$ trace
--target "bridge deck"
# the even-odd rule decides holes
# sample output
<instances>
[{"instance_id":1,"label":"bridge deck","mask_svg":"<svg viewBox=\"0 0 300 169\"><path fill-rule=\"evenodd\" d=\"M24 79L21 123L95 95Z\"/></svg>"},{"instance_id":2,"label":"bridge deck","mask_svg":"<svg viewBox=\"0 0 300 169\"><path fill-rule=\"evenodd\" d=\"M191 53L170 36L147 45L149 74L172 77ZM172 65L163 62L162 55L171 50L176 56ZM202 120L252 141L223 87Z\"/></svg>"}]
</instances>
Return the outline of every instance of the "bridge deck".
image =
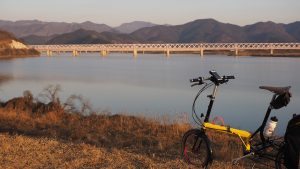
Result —
<instances>
[{"instance_id":1,"label":"bridge deck","mask_svg":"<svg viewBox=\"0 0 300 169\"><path fill-rule=\"evenodd\" d=\"M167 52L168 55L171 52L200 52L202 56L204 50L235 50L237 55L239 50L271 50L271 54L275 50L300 50L300 43L186 43L184 44L176 43L174 44L72 44L50 45L30 45L30 47L42 52L52 53L53 52L72 52L76 54L78 51L99 52L105 52L103 53L112 52L132 52L136 55L138 51L153 52Z\"/></svg>"}]
</instances>

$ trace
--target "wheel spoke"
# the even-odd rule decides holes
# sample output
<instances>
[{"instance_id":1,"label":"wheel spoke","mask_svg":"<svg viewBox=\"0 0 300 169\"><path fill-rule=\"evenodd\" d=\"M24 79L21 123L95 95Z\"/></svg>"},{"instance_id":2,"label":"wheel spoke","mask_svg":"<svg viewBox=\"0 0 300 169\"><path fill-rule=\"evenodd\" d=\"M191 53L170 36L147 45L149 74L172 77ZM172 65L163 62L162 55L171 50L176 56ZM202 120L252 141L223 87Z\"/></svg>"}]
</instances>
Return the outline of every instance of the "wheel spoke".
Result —
<instances>
[{"instance_id":1,"label":"wheel spoke","mask_svg":"<svg viewBox=\"0 0 300 169\"><path fill-rule=\"evenodd\" d=\"M203 134L200 130L194 129L193 129L189 131L184 135L182 145L183 143L183 154L185 161L191 164L198 166L204 167L208 165L208 158L210 157L208 144L208 140L205 134Z\"/></svg>"}]
</instances>

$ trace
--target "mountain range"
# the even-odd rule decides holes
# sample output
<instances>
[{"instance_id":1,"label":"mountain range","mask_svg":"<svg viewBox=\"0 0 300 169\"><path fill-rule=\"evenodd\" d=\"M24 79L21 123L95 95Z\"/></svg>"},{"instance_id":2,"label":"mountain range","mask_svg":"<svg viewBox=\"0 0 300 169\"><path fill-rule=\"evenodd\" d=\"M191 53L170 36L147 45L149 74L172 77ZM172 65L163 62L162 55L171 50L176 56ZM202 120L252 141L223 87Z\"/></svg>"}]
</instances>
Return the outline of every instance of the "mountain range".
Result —
<instances>
[{"instance_id":1,"label":"mountain range","mask_svg":"<svg viewBox=\"0 0 300 169\"><path fill-rule=\"evenodd\" d=\"M18 21L14 22L8 21L0 21L0 28L9 31L13 33L27 43L32 44L58 44L91 43L192 43L209 42L213 43L230 42L300 42L300 21L288 24L270 22L259 22L254 24L243 26L220 22L213 19L201 19L179 25L157 25L152 23L139 21L128 23L126 23L114 28L108 26L104 24L97 24L90 22L77 23L51 22L44 22L35 20L29 21Z\"/></svg>"},{"instance_id":2,"label":"mountain range","mask_svg":"<svg viewBox=\"0 0 300 169\"><path fill-rule=\"evenodd\" d=\"M192 43L207 42L211 43L234 42L300 42L300 22L296 22L289 24L279 24L272 22L259 22L251 25L241 26L226 23L222 23L212 19L203 19L201 20L196 20L182 25L170 26L156 26L148 28L143 28L132 33L131 35L136 38L152 43L160 42L177 43Z\"/></svg>"},{"instance_id":3,"label":"mountain range","mask_svg":"<svg viewBox=\"0 0 300 169\"><path fill-rule=\"evenodd\" d=\"M79 29L91 30L100 33L106 31L106 32L127 33L131 33L141 28L153 26L157 25L149 22L137 21L122 24L119 26L114 28L109 26L105 24L99 24L88 21L80 23L53 22L45 22L37 20L22 20L13 22L13 21L0 20L0 29L8 31L14 34L17 38L35 35L36 36L47 36L49 37L58 34L70 33Z\"/></svg>"},{"instance_id":4,"label":"mountain range","mask_svg":"<svg viewBox=\"0 0 300 169\"><path fill-rule=\"evenodd\" d=\"M140 41L135 39L135 38L127 34L126 34L107 32L97 33L99 32L88 30L80 29L78 30L73 32L60 35L57 36L47 41L47 44L99 44L122 43L140 43ZM26 41L26 38L22 40Z\"/></svg>"},{"instance_id":5,"label":"mountain range","mask_svg":"<svg viewBox=\"0 0 300 169\"><path fill-rule=\"evenodd\" d=\"M125 33L128 34L133 32L142 28L148 27L152 27L158 25L156 24L151 23L149 22L139 21L135 21L133 22L121 24L120 26L113 28L116 30L121 33Z\"/></svg>"},{"instance_id":6,"label":"mountain range","mask_svg":"<svg viewBox=\"0 0 300 169\"><path fill-rule=\"evenodd\" d=\"M56 34L60 34L67 33L75 31L79 29L93 30L98 32L109 31L114 31L112 28L107 25L103 24L96 24L88 21L86 22L80 23L76 23L54 22L46 22L35 20L23 20L14 22L10 21L6 21L0 20L0 28L4 30L8 31L14 34L18 38L32 35L41 36L51 36Z\"/></svg>"}]
</instances>

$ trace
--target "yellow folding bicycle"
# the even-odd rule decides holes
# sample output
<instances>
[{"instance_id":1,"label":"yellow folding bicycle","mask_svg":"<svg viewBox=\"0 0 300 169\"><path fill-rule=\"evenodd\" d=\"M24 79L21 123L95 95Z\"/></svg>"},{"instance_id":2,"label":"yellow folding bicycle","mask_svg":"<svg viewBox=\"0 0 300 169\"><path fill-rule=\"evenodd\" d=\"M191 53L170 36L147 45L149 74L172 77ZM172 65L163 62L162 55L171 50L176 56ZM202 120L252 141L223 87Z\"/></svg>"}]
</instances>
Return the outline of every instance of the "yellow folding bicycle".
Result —
<instances>
[{"instance_id":1,"label":"yellow folding bicycle","mask_svg":"<svg viewBox=\"0 0 300 169\"><path fill-rule=\"evenodd\" d=\"M205 85L199 91L194 100L192 109L192 113L194 121L199 124L200 128L192 129L185 133L182 139L182 152L184 160L189 163L198 166L205 168L209 166L213 161L213 153L211 145L211 142L206 133L208 129L209 130L231 134L237 136L242 143L244 152L243 156L232 160L233 164L235 164L240 160L247 157L251 157L256 156L260 158L264 157L269 159L274 160L276 168L281 168L282 158L284 158L280 155L274 156L268 156L268 154L265 154L267 148L272 148L277 150L278 154L283 154L279 152L279 151L282 144L268 137L265 137L264 132L272 109L278 109L282 107L287 105L291 96L290 91L289 93L290 86L286 87L279 87L261 86L260 88L273 92L274 94L266 112L265 116L261 124L255 132L251 134L250 132L226 126L214 124L209 122L210 117L212 108L216 97L217 90L220 85L225 83L232 79L236 78L233 76L221 76L215 71L210 71L210 77L206 78L200 77L195 79L191 79L192 87L198 85ZM196 114L195 107L196 101L201 93L214 85L212 94L207 96L210 100L209 103L208 108L205 115L202 113L200 117ZM259 134L259 142L253 143L253 139Z\"/></svg>"}]
</instances>

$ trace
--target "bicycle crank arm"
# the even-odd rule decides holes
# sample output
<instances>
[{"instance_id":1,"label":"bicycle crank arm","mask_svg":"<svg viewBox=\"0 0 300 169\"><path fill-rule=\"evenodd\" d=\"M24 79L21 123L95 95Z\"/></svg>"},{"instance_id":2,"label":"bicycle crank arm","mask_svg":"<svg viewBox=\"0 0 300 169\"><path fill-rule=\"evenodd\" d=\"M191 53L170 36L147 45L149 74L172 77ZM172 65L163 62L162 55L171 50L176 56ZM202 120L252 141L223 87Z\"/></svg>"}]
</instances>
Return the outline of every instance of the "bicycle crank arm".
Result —
<instances>
[{"instance_id":1,"label":"bicycle crank arm","mask_svg":"<svg viewBox=\"0 0 300 169\"><path fill-rule=\"evenodd\" d=\"M245 155L241 157L233 159L232 162L233 165L237 165L238 164L238 160L239 162L240 160L254 155L256 153L252 152L250 153Z\"/></svg>"}]
</instances>

